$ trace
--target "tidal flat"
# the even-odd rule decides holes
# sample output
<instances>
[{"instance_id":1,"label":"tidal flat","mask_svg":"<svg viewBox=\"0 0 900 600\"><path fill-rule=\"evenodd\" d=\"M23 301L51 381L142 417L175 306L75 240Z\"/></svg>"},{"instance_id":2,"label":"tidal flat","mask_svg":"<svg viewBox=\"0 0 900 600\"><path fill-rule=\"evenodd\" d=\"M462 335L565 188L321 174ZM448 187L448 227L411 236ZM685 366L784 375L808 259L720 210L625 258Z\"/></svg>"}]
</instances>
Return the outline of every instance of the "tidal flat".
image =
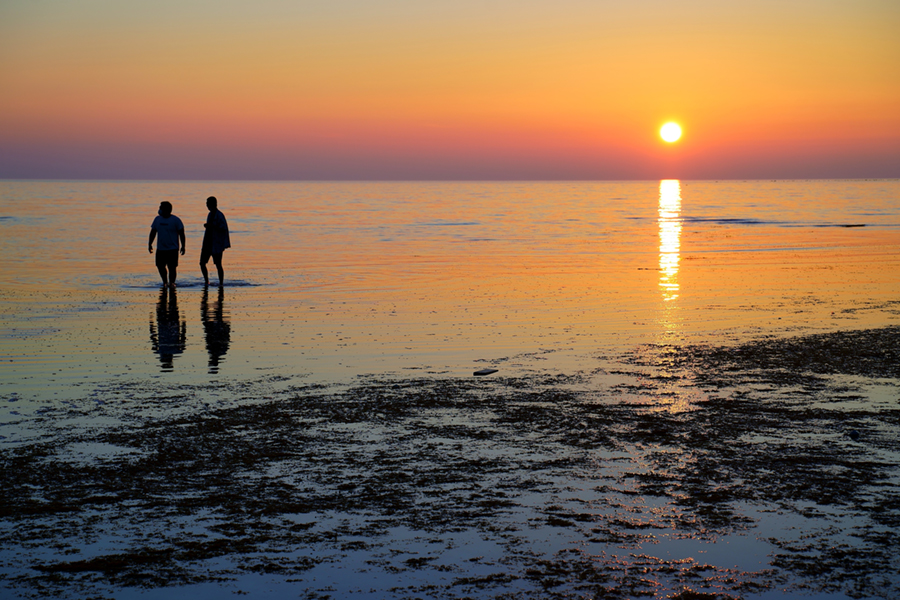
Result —
<instances>
[{"instance_id":1,"label":"tidal flat","mask_svg":"<svg viewBox=\"0 0 900 600\"><path fill-rule=\"evenodd\" d=\"M171 386L159 380L107 384L79 400L50 406L0 448L0 589L5 598L160 598L241 596L283 598L631 598L716 599L804 597L897 598L900 584L900 327L762 339L729 346L648 344L603 362L596 370L503 377L503 370L488 377L360 377L356 383L327 385L275 374L241 382Z\"/></svg>"}]
</instances>

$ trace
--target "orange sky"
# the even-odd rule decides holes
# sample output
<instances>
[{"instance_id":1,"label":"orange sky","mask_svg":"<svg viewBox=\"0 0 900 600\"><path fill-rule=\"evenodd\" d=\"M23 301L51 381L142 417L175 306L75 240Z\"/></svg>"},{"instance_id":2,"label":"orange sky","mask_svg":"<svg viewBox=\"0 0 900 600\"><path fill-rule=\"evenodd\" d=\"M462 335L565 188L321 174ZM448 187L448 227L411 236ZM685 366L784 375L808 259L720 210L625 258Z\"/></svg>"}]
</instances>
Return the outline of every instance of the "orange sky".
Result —
<instances>
[{"instance_id":1,"label":"orange sky","mask_svg":"<svg viewBox=\"0 0 900 600\"><path fill-rule=\"evenodd\" d=\"M363 0L301 3L287 0L128 3L94 0L7 0L0 5L0 178L352 179L608 179L802 177L900 177L900 3L886 0L619 2L572 0L415 2ZM657 135L666 120L678 120L685 132L681 142L666 146Z\"/></svg>"}]
</instances>

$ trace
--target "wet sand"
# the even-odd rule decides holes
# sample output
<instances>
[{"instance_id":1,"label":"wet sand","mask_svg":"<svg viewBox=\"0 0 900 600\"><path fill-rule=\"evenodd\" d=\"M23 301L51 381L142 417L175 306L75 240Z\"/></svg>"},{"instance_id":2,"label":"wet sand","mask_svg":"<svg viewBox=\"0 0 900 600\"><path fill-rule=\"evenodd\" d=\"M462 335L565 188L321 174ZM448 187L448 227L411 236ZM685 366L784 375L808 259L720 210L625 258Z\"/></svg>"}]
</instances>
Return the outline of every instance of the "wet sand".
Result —
<instances>
[{"instance_id":1,"label":"wet sand","mask_svg":"<svg viewBox=\"0 0 900 600\"><path fill-rule=\"evenodd\" d=\"M594 370L514 376L410 378L367 376L352 384L320 384L274 374L247 381L175 385L158 380L111 383L80 400L53 406L22 425L28 433L3 449L0 589L10 597L173 598L243 595L292 598L694 598L813 597L894 598L900 595L900 349L900 328L890 327L714 346L652 344L600 361Z\"/></svg>"}]
</instances>

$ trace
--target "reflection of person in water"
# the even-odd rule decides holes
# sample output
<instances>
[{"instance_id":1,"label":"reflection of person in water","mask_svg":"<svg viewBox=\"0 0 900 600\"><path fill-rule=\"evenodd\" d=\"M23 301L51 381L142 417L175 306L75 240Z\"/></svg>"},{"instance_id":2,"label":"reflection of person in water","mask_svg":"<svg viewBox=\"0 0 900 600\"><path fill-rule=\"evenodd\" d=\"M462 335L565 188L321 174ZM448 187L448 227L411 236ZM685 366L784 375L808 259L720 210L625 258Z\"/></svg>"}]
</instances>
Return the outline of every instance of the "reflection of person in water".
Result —
<instances>
[{"instance_id":1,"label":"reflection of person in water","mask_svg":"<svg viewBox=\"0 0 900 600\"><path fill-rule=\"evenodd\" d=\"M209 285L209 278L207 264L211 256L216 266L219 280L219 287L224 284L224 272L222 264L222 258L224 250L230 247L230 237L227 222L222 212L217 209L217 199L211 195L206 202L209 212L206 223L204 225L205 231L201 249L200 266L205 281L205 285Z\"/></svg>"},{"instance_id":2,"label":"reflection of person in water","mask_svg":"<svg viewBox=\"0 0 900 600\"><path fill-rule=\"evenodd\" d=\"M151 319L150 326L151 343L153 351L159 355L162 371L172 371L174 356L184 352L186 345L186 323L182 320L178 311L176 291L172 288L163 288L160 292L156 313L156 324Z\"/></svg>"},{"instance_id":3,"label":"reflection of person in water","mask_svg":"<svg viewBox=\"0 0 900 600\"><path fill-rule=\"evenodd\" d=\"M209 355L209 373L213 374L218 373L218 365L223 356L227 353L230 342L230 323L226 316L224 308L224 289L219 286L217 298L210 307L208 289L204 289L201 300L201 319L205 333L206 344Z\"/></svg>"}]
</instances>

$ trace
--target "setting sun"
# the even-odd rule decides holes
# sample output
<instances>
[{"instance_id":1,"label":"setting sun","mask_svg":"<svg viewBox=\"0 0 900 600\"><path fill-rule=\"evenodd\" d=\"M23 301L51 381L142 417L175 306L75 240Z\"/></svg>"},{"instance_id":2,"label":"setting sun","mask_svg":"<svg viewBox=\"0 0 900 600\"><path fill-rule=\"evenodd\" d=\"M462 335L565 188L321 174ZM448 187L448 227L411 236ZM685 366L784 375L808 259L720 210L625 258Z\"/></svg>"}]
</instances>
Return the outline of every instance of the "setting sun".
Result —
<instances>
[{"instance_id":1,"label":"setting sun","mask_svg":"<svg viewBox=\"0 0 900 600\"><path fill-rule=\"evenodd\" d=\"M677 123L669 122L664 124L660 130L660 135L663 140L670 143L674 142L680 139L682 132L681 128Z\"/></svg>"}]
</instances>

